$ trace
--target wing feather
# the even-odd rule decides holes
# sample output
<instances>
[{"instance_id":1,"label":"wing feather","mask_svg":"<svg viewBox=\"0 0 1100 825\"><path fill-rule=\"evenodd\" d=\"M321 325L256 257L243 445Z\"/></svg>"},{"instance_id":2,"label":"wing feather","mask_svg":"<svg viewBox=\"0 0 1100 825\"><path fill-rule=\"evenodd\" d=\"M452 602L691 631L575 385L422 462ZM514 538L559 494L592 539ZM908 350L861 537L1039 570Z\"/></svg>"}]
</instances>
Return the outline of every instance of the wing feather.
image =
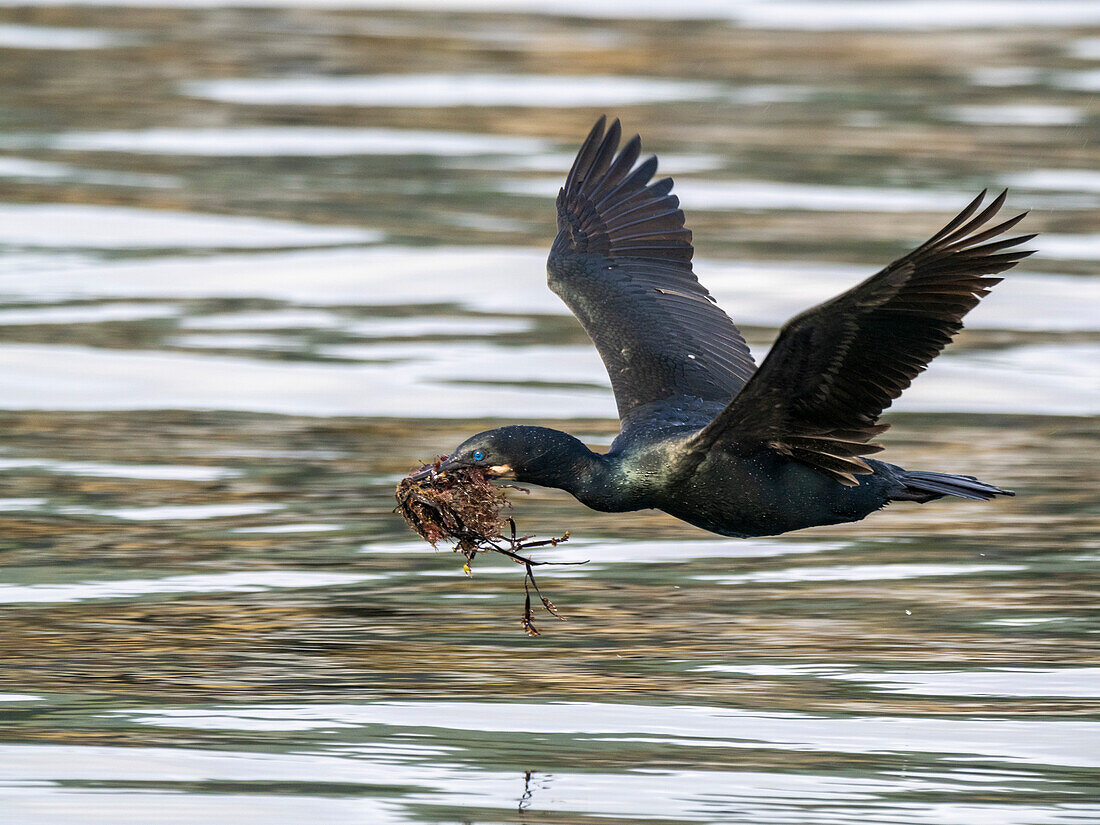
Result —
<instances>
[{"instance_id":1,"label":"wing feather","mask_svg":"<svg viewBox=\"0 0 1100 825\"><path fill-rule=\"evenodd\" d=\"M876 423L880 415L962 328L962 318L1001 278L997 276L1033 253L1015 248L1036 236L1032 234L991 241L1015 226L1024 214L982 230L1004 205L1006 191L978 212L985 198L985 191L927 242L854 288L790 320L760 368L728 407L688 444L684 467L695 466L716 444L731 447L765 444L851 486L858 483L856 476L872 471L861 457L882 448L868 442L888 426Z\"/></svg>"},{"instance_id":2,"label":"wing feather","mask_svg":"<svg viewBox=\"0 0 1100 825\"><path fill-rule=\"evenodd\" d=\"M619 148L622 130L617 119L606 129L602 116L582 144L557 200L558 230L547 265L549 286L568 305L592 339L610 375L621 419L649 403L682 396L728 403L756 368L742 335L692 273L692 238L669 177L650 183L658 168L655 156L636 165L642 148L636 135Z\"/></svg>"}]
</instances>

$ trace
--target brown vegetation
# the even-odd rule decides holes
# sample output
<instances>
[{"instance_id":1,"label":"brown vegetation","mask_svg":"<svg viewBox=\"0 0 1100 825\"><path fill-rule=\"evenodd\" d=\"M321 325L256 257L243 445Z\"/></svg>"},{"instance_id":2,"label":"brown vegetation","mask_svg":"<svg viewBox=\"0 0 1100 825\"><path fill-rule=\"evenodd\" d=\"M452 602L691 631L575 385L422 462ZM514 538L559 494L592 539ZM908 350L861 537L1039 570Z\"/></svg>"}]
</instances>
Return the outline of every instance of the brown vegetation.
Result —
<instances>
[{"instance_id":1,"label":"brown vegetation","mask_svg":"<svg viewBox=\"0 0 1100 825\"><path fill-rule=\"evenodd\" d=\"M479 468L466 468L444 472L439 471L442 458L416 469L396 487L397 510L414 531L434 546L442 539L456 539L454 550L466 556L465 572L471 576L470 563L478 553L491 551L503 554L526 568L524 584L526 596L522 625L529 635L536 636L540 633L531 620L529 582L548 612L564 621L550 600L542 596L533 575L532 566L552 563L536 561L521 555L519 551L557 544L568 539L569 532L558 538L531 542L532 536L517 536L514 519L502 515L504 508L511 506L506 497L504 488L494 485L487 474ZM427 469L432 472L421 480L413 478ZM509 536L503 535L506 525L509 529Z\"/></svg>"}]
</instances>

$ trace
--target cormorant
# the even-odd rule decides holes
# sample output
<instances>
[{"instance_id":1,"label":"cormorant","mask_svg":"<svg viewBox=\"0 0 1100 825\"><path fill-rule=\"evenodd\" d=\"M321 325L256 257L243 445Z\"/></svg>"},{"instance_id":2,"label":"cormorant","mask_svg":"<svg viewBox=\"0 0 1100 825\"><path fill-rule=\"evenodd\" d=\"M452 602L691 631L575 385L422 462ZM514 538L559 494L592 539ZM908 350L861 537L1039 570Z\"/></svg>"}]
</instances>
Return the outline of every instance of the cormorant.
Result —
<instances>
[{"instance_id":1,"label":"cormorant","mask_svg":"<svg viewBox=\"0 0 1100 825\"><path fill-rule=\"evenodd\" d=\"M573 312L594 343L610 375L622 428L607 454L597 454L568 433L535 426L506 426L473 435L441 463L440 471L477 466L492 476L563 489L591 508L611 512L656 508L710 532L739 537L770 535L811 526L856 521L894 501L926 502L946 496L982 500L1012 493L969 476L911 470L865 457L883 448L870 440L887 429L878 417L962 328L961 318L1002 278L995 277L1032 253L1014 248L1035 235L998 239L1025 215L985 228L1006 201L1004 192L983 208L984 191L931 239L854 288L789 320L758 368L741 333L692 273L692 239L669 178L650 183L658 164L654 156L637 165L641 141L636 135L618 151L622 128L616 119L607 130L601 116L582 145L557 198L557 233L548 260L548 284Z\"/></svg>"}]
</instances>

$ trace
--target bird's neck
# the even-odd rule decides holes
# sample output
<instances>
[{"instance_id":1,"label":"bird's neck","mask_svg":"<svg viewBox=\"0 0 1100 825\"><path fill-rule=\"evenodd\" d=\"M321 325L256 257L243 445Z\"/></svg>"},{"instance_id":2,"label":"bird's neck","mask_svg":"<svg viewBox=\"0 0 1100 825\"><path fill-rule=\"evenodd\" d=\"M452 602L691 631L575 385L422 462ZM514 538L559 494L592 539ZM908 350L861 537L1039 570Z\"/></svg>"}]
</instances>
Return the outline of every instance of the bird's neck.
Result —
<instances>
[{"instance_id":1,"label":"bird's neck","mask_svg":"<svg viewBox=\"0 0 1100 825\"><path fill-rule=\"evenodd\" d=\"M606 457L592 451L576 438L564 432L543 428L531 428L540 430L537 435L538 449L517 473L517 481L566 490L584 504L598 510L620 510L621 491Z\"/></svg>"}]
</instances>

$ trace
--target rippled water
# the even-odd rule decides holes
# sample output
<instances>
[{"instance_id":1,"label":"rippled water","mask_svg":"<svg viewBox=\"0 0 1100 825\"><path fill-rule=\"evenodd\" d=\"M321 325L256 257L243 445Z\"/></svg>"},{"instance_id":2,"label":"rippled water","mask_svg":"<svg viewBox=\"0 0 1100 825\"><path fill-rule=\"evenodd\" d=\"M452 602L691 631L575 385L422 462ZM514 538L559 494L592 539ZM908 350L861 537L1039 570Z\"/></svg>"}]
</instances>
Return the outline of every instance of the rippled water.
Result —
<instances>
[{"instance_id":1,"label":"rippled water","mask_svg":"<svg viewBox=\"0 0 1100 825\"><path fill-rule=\"evenodd\" d=\"M411 2L244 2L228 10L206 0L132 0L0 4L0 651L0 809L4 823L597 822L1052 824L1100 822L1100 433L1100 185L1096 144L1100 12L1094 2L708 2L631 8L603 0ZM896 505L864 522L748 541L719 540L656 512L599 515L555 490L514 497L521 530L574 537L539 558L587 565L542 568L540 583L568 621L543 616L536 640L521 634L522 570L501 559L478 558L468 579L454 554L418 543L392 512L392 487L411 466L504 419L559 425L604 448L617 432L606 374L583 333L543 283L555 194L579 140L602 110L622 117L674 176L697 244L697 270L761 355L786 317L843 289L929 235L981 188L1009 185L1040 251L974 311L961 338L894 407L888 457L907 466L973 473L1019 492L1012 501Z\"/></svg>"}]
</instances>

